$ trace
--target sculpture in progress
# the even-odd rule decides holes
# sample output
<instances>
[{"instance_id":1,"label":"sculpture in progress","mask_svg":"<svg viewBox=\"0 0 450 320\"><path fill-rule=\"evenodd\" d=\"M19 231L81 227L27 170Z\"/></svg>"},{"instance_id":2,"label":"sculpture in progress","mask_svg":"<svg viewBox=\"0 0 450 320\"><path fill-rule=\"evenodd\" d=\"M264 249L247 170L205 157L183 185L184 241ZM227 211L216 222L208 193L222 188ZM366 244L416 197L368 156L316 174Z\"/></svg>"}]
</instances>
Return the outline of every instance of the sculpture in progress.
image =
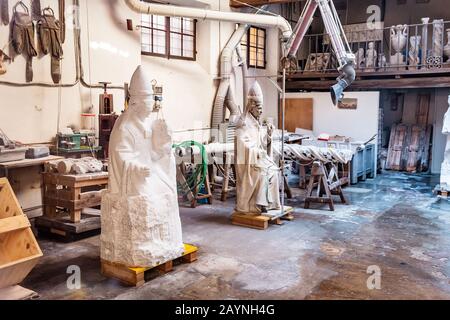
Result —
<instances>
[{"instance_id":1,"label":"sculpture in progress","mask_svg":"<svg viewBox=\"0 0 450 320\"><path fill-rule=\"evenodd\" d=\"M273 160L272 140L273 134L273 126L269 124L266 128L261 125L260 120L262 114L263 96L261 88L256 81L248 95L248 103L244 112L237 126L236 134L235 161L237 180L237 203L236 212L245 214L254 215L264 214L271 210L280 210L280 198L279 183L280 169Z\"/></svg>"},{"instance_id":2,"label":"sculpture in progress","mask_svg":"<svg viewBox=\"0 0 450 320\"><path fill-rule=\"evenodd\" d=\"M130 98L128 110L120 117L113 130L110 141L109 188L102 197L102 217L101 258L106 261L123 264L130 267L152 267L180 257L184 251L176 185L176 169L175 160L172 150L172 139L171 132L164 120L156 119L153 108L154 102L151 82L146 77L141 67L137 67L130 83Z\"/></svg>"},{"instance_id":3,"label":"sculpture in progress","mask_svg":"<svg viewBox=\"0 0 450 320\"><path fill-rule=\"evenodd\" d=\"M443 130L443 134L447 136L447 142L444 157L444 162L442 163L441 172L441 186L445 186L446 184L447 190L450 189L450 97L449 95L448 100L449 108L444 118Z\"/></svg>"}]
</instances>

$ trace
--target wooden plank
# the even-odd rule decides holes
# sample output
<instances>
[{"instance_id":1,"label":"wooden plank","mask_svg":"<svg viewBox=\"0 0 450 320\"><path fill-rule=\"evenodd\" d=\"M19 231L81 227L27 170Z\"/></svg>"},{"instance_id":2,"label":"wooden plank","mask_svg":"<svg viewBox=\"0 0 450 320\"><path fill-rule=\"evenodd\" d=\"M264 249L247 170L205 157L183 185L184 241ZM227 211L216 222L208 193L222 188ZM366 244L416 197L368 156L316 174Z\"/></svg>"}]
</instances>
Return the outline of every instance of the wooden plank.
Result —
<instances>
[{"instance_id":1,"label":"wooden plank","mask_svg":"<svg viewBox=\"0 0 450 320\"><path fill-rule=\"evenodd\" d=\"M61 207L65 208L72 211L81 210L81 209L95 207L101 205L101 196L91 194L91 196L82 200L67 200L47 197L47 196L44 197L44 201L45 205Z\"/></svg>"},{"instance_id":2,"label":"wooden plank","mask_svg":"<svg viewBox=\"0 0 450 320\"><path fill-rule=\"evenodd\" d=\"M429 115L430 107L431 96L428 92L427 94L419 94L418 97L418 103L416 113L416 124L419 125L424 126L428 126Z\"/></svg>"},{"instance_id":3,"label":"wooden plank","mask_svg":"<svg viewBox=\"0 0 450 320\"><path fill-rule=\"evenodd\" d=\"M234 213L231 218L232 224L235 225L247 227L256 229L261 230L265 230L268 228L270 219L269 217L259 216L251 216L239 213Z\"/></svg>"},{"instance_id":4,"label":"wooden plank","mask_svg":"<svg viewBox=\"0 0 450 320\"><path fill-rule=\"evenodd\" d=\"M286 99L285 127L288 132L295 132L297 128L308 130L313 130L313 98L301 98L299 99ZM282 110L280 110L279 122L280 120L279 126L282 127L282 123L281 122L282 118L281 114Z\"/></svg>"},{"instance_id":5,"label":"wooden plank","mask_svg":"<svg viewBox=\"0 0 450 320\"><path fill-rule=\"evenodd\" d=\"M407 131L408 127L405 125L398 124L400 125L393 125L391 131L391 137L388 152L386 167L389 170L394 170L398 171L402 170L402 154L404 154L404 148L407 136Z\"/></svg>"},{"instance_id":6,"label":"wooden plank","mask_svg":"<svg viewBox=\"0 0 450 320\"><path fill-rule=\"evenodd\" d=\"M350 89L367 89L371 90L390 89L406 89L429 88L450 88L450 77L430 77L428 78L413 78L391 79L379 79L357 80L351 85ZM289 81L285 84L288 91L306 90L329 90L332 86L336 84L336 80L304 80L300 81Z\"/></svg>"},{"instance_id":7,"label":"wooden plank","mask_svg":"<svg viewBox=\"0 0 450 320\"><path fill-rule=\"evenodd\" d=\"M47 157L38 159L27 159L18 161L14 161L5 163L0 163L0 168L13 169L18 168L22 168L36 166L44 165L46 163L50 161L52 161L64 159L64 157L52 156Z\"/></svg>"},{"instance_id":8,"label":"wooden plank","mask_svg":"<svg viewBox=\"0 0 450 320\"><path fill-rule=\"evenodd\" d=\"M20 215L22 216L11 217L3 219L0 219L0 234L5 233L6 233L17 230L25 229L31 227L31 225L26 215Z\"/></svg>"}]
</instances>

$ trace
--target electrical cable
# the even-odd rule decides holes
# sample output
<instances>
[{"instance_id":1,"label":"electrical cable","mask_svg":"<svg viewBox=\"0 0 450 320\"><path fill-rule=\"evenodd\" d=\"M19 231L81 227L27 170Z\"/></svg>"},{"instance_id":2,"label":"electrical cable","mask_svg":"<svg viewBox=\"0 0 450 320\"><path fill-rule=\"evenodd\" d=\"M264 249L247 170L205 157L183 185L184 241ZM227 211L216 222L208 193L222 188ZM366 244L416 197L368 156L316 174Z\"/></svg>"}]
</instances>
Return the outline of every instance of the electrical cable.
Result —
<instances>
[{"instance_id":1,"label":"electrical cable","mask_svg":"<svg viewBox=\"0 0 450 320\"><path fill-rule=\"evenodd\" d=\"M196 166L196 167L189 177L186 178L187 186L191 191L196 189L204 184L206 180L208 172L208 156L204 145L195 141L186 141L179 144L175 144L171 147L174 149L179 148L186 148L199 147L200 151L202 162L201 164ZM186 187L185 185L181 187Z\"/></svg>"}]
</instances>

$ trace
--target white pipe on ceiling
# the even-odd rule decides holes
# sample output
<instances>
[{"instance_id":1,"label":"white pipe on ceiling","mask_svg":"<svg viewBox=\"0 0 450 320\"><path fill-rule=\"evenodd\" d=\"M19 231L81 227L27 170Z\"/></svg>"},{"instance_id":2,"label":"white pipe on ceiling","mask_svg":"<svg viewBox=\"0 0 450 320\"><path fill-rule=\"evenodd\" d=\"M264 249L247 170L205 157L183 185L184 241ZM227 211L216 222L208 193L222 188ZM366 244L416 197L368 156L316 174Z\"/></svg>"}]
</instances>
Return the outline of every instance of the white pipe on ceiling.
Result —
<instances>
[{"instance_id":1,"label":"white pipe on ceiling","mask_svg":"<svg viewBox=\"0 0 450 320\"><path fill-rule=\"evenodd\" d=\"M202 20L225 21L244 24L249 24L257 26L270 27L277 27L281 32L284 40L286 41L290 39L292 35L292 28L288 21L279 15L259 15L237 12L226 12L213 10L194 8L160 4L142 2L139 0L124 0L130 9L136 12L146 14L150 14L173 17L183 17Z\"/></svg>"}]
</instances>

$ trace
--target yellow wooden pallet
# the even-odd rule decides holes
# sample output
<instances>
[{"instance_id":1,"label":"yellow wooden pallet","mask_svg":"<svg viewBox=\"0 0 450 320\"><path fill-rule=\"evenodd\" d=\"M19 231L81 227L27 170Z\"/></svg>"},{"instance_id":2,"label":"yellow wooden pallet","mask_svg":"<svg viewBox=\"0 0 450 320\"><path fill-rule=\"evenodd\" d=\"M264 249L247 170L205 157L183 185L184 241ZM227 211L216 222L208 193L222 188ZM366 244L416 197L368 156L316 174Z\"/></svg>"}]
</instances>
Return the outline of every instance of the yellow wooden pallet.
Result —
<instances>
[{"instance_id":1,"label":"yellow wooden pallet","mask_svg":"<svg viewBox=\"0 0 450 320\"><path fill-rule=\"evenodd\" d=\"M167 262L157 266L149 268L138 268L128 267L122 264L114 263L103 260L101 262L101 271L103 275L109 277L117 279L124 283L128 285L139 287L146 283L145 276L146 272L156 269L161 274L165 274L173 270L173 266L174 262L179 260L183 263L190 263L194 262L198 259L197 255L198 251L198 248L192 245L186 244L184 246L185 250L182 256L176 259Z\"/></svg>"},{"instance_id":2,"label":"yellow wooden pallet","mask_svg":"<svg viewBox=\"0 0 450 320\"><path fill-rule=\"evenodd\" d=\"M241 213L236 212L232 215L231 220L232 224L234 225L246 227L260 230L264 230L268 229L270 223L278 225L283 225L283 220L290 221L294 220L293 211L294 211L292 207L285 207L284 214L285 215L273 218L267 216L259 215L249 215Z\"/></svg>"}]
</instances>

